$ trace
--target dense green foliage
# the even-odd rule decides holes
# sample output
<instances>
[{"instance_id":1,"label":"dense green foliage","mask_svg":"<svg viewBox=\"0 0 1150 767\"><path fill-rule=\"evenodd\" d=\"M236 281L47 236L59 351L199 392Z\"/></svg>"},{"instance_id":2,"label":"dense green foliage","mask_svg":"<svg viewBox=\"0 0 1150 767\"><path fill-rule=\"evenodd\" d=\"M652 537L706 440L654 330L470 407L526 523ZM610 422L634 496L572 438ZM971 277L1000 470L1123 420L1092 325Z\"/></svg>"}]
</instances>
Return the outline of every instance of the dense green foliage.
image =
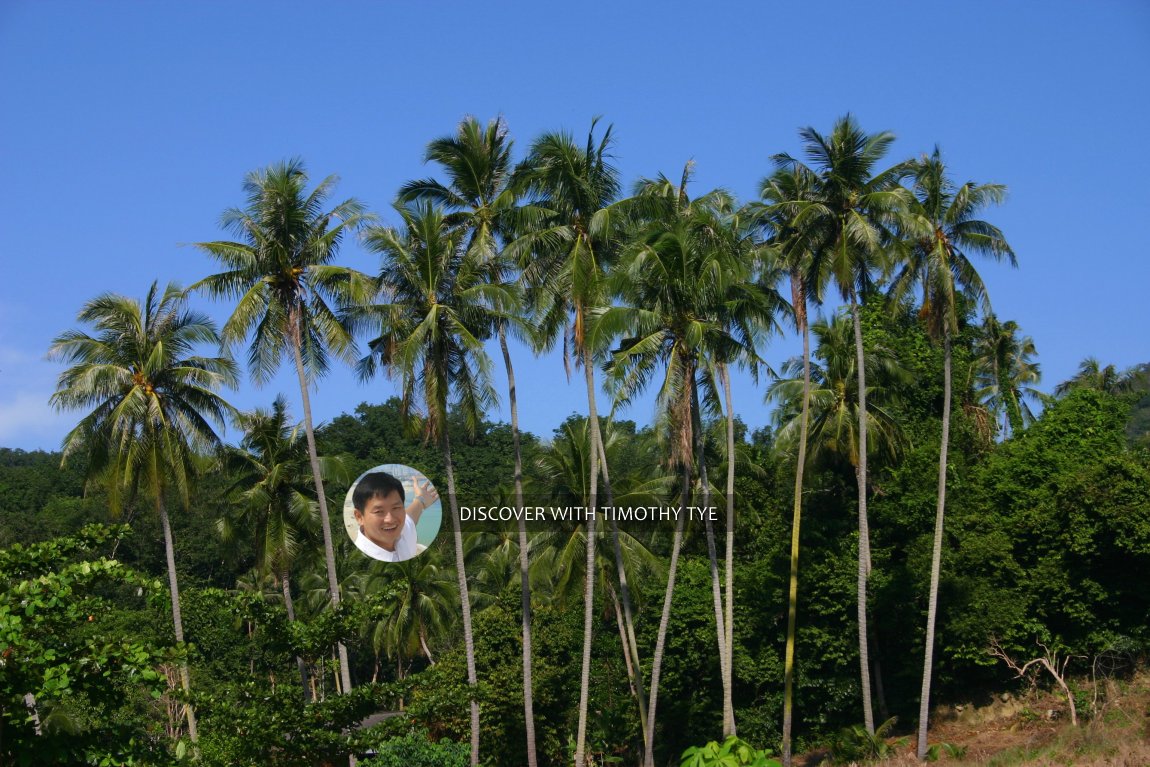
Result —
<instances>
[{"instance_id":1,"label":"dense green foliage","mask_svg":"<svg viewBox=\"0 0 1150 767\"><path fill-rule=\"evenodd\" d=\"M0 552L0 761L18 764L132 764L149 761L166 747L149 722L148 711L168 687L159 668L175 659L174 649L155 642L148 632L132 631L132 618L147 610L147 599L163 597L161 582L96 553L127 529L120 527L87 526L76 535L30 545L16 544Z\"/></svg>"},{"instance_id":2,"label":"dense green foliage","mask_svg":"<svg viewBox=\"0 0 1150 767\"><path fill-rule=\"evenodd\" d=\"M382 261L378 280L333 264L340 239L371 218L354 199L330 215L320 210L335 181L327 178L306 201L302 164L288 164L295 214L281 216L267 175L249 175L250 202L271 205L260 226L295 221L270 250L242 210L223 219L246 242L201 244L234 269L200 283L241 300L224 336L237 343L255 326L249 373L261 379L298 348L301 382L324 371L330 354L353 359L354 331L375 333L359 372L396 375L404 395L335 417L304 444L286 402L239 418L241 444L221 447L207 432L164 453L147 441L197 422L191 406L170 417L146 405L164 394L145 375L164 355L122 360L117 378L140 412L101 406L88 419L121 426L74 431L68 445L76 459L0 448L0 763L322 765L464 765L569 765L580 752L593 764L766 765L783 738L784 674L802 360L770 360L764 341L798 311L778 298L780 273L807 280L801 313L820 301L830 272L858 312L866 382L860 387L853 317L844 311L813 319L811 431L801 490L801 576L797 583L793 708L796 745L834 744L840 760L879 756L886 742L859 722L864 677L869 673L878 720L914 724L922 698L963 701L1015 682L989 649L1032 658L1040 646L1069 659L1072 675L1102 656L1135 662L1150 653L1150 595L1136 576L1150 569L1150 364L1124 372L1090 359L1050 397L1039 394L1035 341L990 313L980 289L962 295L937 282L923 301L889 286L898 260L928 237L909 212L906 162L868 184L868 225L838 215L860 200L846 189L836 207L797 188L787 204L742 208L724 191L688 197L685 183L645 182L620 202L609 131L582 151L566 134L546 134L514 172L504 125L488 124L500 171L470 188L446 138L428 153L455 173L450 188L430 178L404 187L404 230L367 230ZM571 414L548 435L519 434L526 503L650 505L708 500L724 511L726 466L734 464L733 621L729 654L716 549L729 531L694 521L673 535L673 523L592 527L583 520L531 529L525 603L515 526L476 528L452 541L448 478L462 503L509 503L514 496L514 427L487 420L499 376L486 351L500 329L543 349L560 342L595 390L594 368L601 368L617 407L648 385L661 387L653 426ZM368 561L342 533L338 510L352 478L383 462L419 467L445 496L442 533L419 558L398 564ZM721 382L729 365L762 371L767 360L780 372L764 390L776 408L773 425L751 433L735 418L730 450ZM228 372L188 391L215 404L215 384L236 372L208 325L178 345L181 376L210 361ZM91 406L101 366L74 354L56 402ZM942 540L932 694L921 693L935 541ZM532 627L533 737L524 718L524 612ZM795 180L826 188L836 178L780 158ZM953 384L945 466L940 467L945 368ZM935 538L939 474L946 476L946 528ZM858 449L862 395L867 399L869 450ZM108 355L133 334L107 331L99 340ZM876 160L894 137L883 132L864 142ZM651 750L640 721L658 703ZM301 295L321 292L305 322ZM170 289L163 300L181 308L189 297ZM323 478L332 524L322 523Z\"/></svg>"},{"instance_id":3,"label":"dense green foliage","mask_svg":"<svg viewBox=\"0 0 1150 767\"><path fill-rule=\"evenodd\" d=\"M1031 428L1001 445L987 441L975 417L956 411L952 524L944 568L938 680L942 700L1002 685L1010 676L986 651L992 635L1020 655L1033 650L1036 639L1088 658L1107 650L1144 652L1150 642L1150 599L1130 573L1150 566L1150 473L1145 455L1126 446L1130 398L1082 389L1054 402ZM357 688L357 696L332 698L331 645L341 635L350 643L356 680L396 678L393 653L384 645L379 658L356 628L396 592L372 590L370 572L357 571L344 551L345 582L378 606L335 622L316 611L303 576L300 625L288 624L274 584L247 576L252 559L227 562L211 524L194 524L229 503L221 479L202 487L195 517L180 518L175 531L190 579L212 561L216 580L258 589L245 595L190 586L182 596L206 763L242 763L274 753L274 764L310 764L395 735L375 759L456 758L466 747L433 745L440 737L466 741L468 699L457 620L429 639L435 662L408 655L402 688ZM106 585L49 616L22 617L19 634L5 632L8 649L42 659L4 668L5 699L20 704L27 691L37 696L48 739L52 717L78 721L86 737L68 734L69 754L86 754L90 743L139 760L164 751L165 706L147 702L168 687L154 672L133 679L87 675L110 652L152 670L173 657L164 599L108 602ZM875 501L874 645L889 713L913 717L928 557L938 387L905 385L898 407L909 445L899 462L880 468ZM745 462L760 469L739 474L740 535L736 545L735 699L742 738L760 745L777 744L781 691L789 468L764 431L743 446ZM854 593L850 466L830 461L813 476L809 494L796 695L801 741L855 723L857 646L848 632ZM675 596L664 675L660 754L678 755L720 727L721 695L702 530L688 533ZM517 592L510 577L475 616L484 741L500 744L498 764L517 764L522 758ZM582 619L575 610L550 608L547 589L536 590L535 704L541 764L564 764L573 714L570 691L576 683ZM92 578L134 584L135 571L105 558L113 540L105 534L81 545L67 538L4 553L7 600L17 599L30 575L52 574L38 589L95 589ZM624 757L640 745L614 616L606 607L597 619L588 753ZM395 401L337 418L319 436L323 452L346 452L354 472L388 459L424 466L436 478L436 454L417 437L405 437ZM867 332L896 349L916 380L932 381L939 355L907 315L867 314ZM479 494L490 476L506 476L507 427L489 424L456 451L464 492ZM431 739L386 727L377 735L352 738L339 733L374 710L393 708L400 696L409 720L425 728ZM117 550L152 573L145 584L155 592L163 567L161 542L156 530L149 541L127 538ZM653 576L638 582L640 648L653 642L662 583ZM41 510L27 514L27 530L43 530L64 503L88 504L75 482L43 494ZM71 652L66 692L56 692L44 633L50 625L54 646L86 646L93 659ZM469 558L478 564L474 580L498 579L498 544L474 537ZM328 692L313 704L303 701L292 662L303 654ZM10 486L33 488L53 456L31 459L6 470ZM650 434L631 428L613 438L635 446L620 456L619 478L648 451L639 444ZM22 714L5 724L3 747L18 754L32 727ZM531 474L547 444L528 439ZM17 514L25 496L12 493L0 513ZM657 553L670 544L664 535L650 540ZM426 555L451 568L438 546ZM39 561L35 574L10 563ZM78 584L84 560L94 569Z\"/></svg>"}]
</instances>

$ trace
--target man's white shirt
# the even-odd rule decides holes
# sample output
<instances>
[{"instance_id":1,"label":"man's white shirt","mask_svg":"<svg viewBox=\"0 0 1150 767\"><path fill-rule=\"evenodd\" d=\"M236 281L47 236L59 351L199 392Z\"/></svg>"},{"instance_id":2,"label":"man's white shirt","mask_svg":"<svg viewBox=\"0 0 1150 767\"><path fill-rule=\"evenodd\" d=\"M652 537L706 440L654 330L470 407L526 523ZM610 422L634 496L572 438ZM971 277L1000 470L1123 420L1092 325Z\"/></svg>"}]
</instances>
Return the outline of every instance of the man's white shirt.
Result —
<instances>
[{"instance_id":1,"label":"man's white shirt","mask_svg":"<svg viewBox=\"0 0 1150 767\"><path fill-rule=\"evenodd\" d=\"M418 554L420 550L417 544L417 532L416 527L410 516L405 516L404 529L396 543L395 551L389 551L379 546L368 538L361 528L354 542L356 547L371 558L381 561L394 562L410 559Z\"/></svg>"}]
</instances>

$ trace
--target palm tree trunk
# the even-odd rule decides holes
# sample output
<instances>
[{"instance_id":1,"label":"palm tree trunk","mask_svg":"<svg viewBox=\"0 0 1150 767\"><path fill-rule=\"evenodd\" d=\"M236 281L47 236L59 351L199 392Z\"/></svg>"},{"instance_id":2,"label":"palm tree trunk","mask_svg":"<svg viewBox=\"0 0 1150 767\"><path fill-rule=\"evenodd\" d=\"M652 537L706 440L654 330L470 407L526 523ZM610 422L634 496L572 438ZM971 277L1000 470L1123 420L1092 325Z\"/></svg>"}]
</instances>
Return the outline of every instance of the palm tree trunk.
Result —
<instances>
[{"instance_id":1,"label":"palm tree trunk","mask_svg":"<svg viewBox=\"0 0 1150 767\"><path fill-rule=\"evenodd\" d=\"M917 747L917 755L920 760L926 759L931 682L939 582L940 578L942 540L944 529L947 460L951 406L951 344L948 330L944 336L944 398L938 481L938 495L932 556L931 579L928 608L923 678L920 701Z\"/></svg>"},{"instance_id":2,"label":"palm tree trunk","mask_svg":"<svg viewBox=\"0 0 1150 767\"><path fill-rule=\"evenodd\" d=\"M609 595L615 612L616 620L621 642L626 649L629 645L629 641L627 638L619 599L613 587L608 584ZM624 651L625 666L628 676L629 687L633 696L637 694L635 686L636 675L629 651Z\"/></svg>"},{"instance_id":3,"label":"palm tree trunk","mask_svg":"<svg viewBox=\"0 0 1150 767\"><path fill-rule=\"evenodd\" d=\"M522 624L523 654L522 658L525 724L528 767L537 767L536 745L533 708L531 605L529 574L529 546L525 521L521 515L518 522L518 529ZM514 453L514 486L516 507L521 510L524 504L522 462L517 410L517 393L512 362L506 338L505 324L501 322L498 329L499 339L507 373L512 436Z\"/></svg>"},{"instance_id":4,"label":"palm tree trunk","mask_svg":"<svg viewBox=\"0 0 1150 767\"><path fill-rule=\"evenodd\" d=\"M865 363L859 306L856 291L852 286L850 293L851 308L856 345L856 361L858 380L859 428L858 468L856 472L858 488L859 546L858 580L857 584L861 688L863 704L864 725L869 734L874 734L874 720L871 700L867 624L867 586L871 567L867 510L867 425Z\"/></svg>"},{"instance_id":5,"label":"palm tree trunk","mask_svg":"<svg viewBox=\"0 0 1150 767\"><path fill-rule=\"evenodd\" d=\"M643 738L643 747L640 753L639 765L642 764L648 749L646 726L646 714L645 701L641 698L642 680L642 671L632 663L632 646L627 634L624 615L621 608L620 599L613 588L608 585L609 593L615 613L620 639L624 649L625 668L627 672L630 694L639 701L640 719Z\"/></svg>"},{"instance_id":6,"label":"palm tree trunk","mask_svg":"<svg viewBox=\"0 0 1150 767\"><path fill-rule=\"evenodd\" d=\"M792 274L793 301L803 340L803 358L804 380L802 412L800 424L800 437L795 475L790 562L790 577L788 597L788 618L785 657L784 706L782 740L782 757L784 767L792 767L792 744L794 681L794 664L796 637L798 590L798 575L803 482L808 438L810 393L810 344L805 295L805 287L799 278Z\"/></svg>"},{"instance_id":7,"label":"palm tree trunk","mask_svg":"<svg viewBox=\"0 0 1150 767\"><path fill-rule=\"evenodd\" d=\"M290 584L290 574L287 566L281 566L280 571L281 586L287 614L289 621L294 623L296 619ZM310 701L307 665L302 656L297 655L296 659L303 689L303 693L305 702Z\"/></svg>"},{"instance_id":8,"label":"palm tree trunk","mask_svg":"<svg viewBox=\"0 0 1150 767\"><path fill-rule=\"evenodd\" d=\"M327 572L330 598L333 606L339 606L341 598L335 562L331 525L316 447L307 381L302 358L302 344L299 312L299 308L293 308L291 322L291 346L300 388L305 431L309 457L321 518L324 546L325 563ZM351 689L351 684L347 650L342 641L337 643L342 691L345 693Z\"/></svg>"},{"instance_id":9,"label":"palm tree trunk","mask_svg":"<svg viewBox=\"0 0 1150 767\"><path fill-rule=\"evenodd\" d=\"M682 512L688 504L691 472L689 461L684 461L680 500L680 512L677 518L672 544L671 556L662 612L652 659L651 682L647 712L647 730L646 741L649 745L645 753L644 767L654 767L654 734L656 719L657 701L662 662L674 591L678 560L681 546L685 516Z\"/></svg>"},{"instance_id":10,"label":"palm tree trunk","mask_svg":"<svg viewBox=\"0 0 1150 767\"><path fill-rule=\"evenodd\" d=\"M723 689L723 729L724 739L734 733L734 722L733 711L729 708L731 680L725 648L726 642L726 633L723 610L722 592L719 572L714 530L709 511L710 501L710 486L705 457L705 442L700 411L697 382L693 375L691 379L692 415L696 460L700 480L701 496L700 507L704 509L704 525L711 579L713 607L715 616L721 681Z\"/></svg>"},{"instance_id":11,"label":"palm tree trunk","mask_svg":"<svg viewBox=\"0 0 1150 767\"><path fill-rule=\"evenodd\" d=\"M593 608L595 565L595 540L597 507L598 452L595 448L600 439L598 418L595 399L594 371L591 350L584 344L583 358L589 410L590 444L590 472L588 510L586 525L586 561L584 597L584 640L582 660L575 759L575 767L584 767L587 715L590 680L590 671L593 630Z\"/></svg>"},{"instance_id":12,"label":"palm tree trunk","mask_svg":"<svg viewBox=\"0 0 1150 767\"><path fill-rule=\"evenodd\" d=\"M646 741L647 729L646 696L635 632L630 590L620 541L618 523L613 514L610 519L614 552L619 583L622 612L622 625L625 629L622 633L624 651L627 657L627 668L636 670L631 685L636 698L644 741L644 752L650 746ZM607 507L614 509L613 493L601 431L597 448L599 452L600 468L603 479Z\"/></svg>"},{"instance_id":13,"label":"palm tree trunk","mask_svg":"<svg viewBox=\"0 0 1150 767\"><path fill-rule=\"evenodd\" d=\"M734 498L735 466L735 442L733 405L728 365L722 363L719 367L719 375L723 386L726 412L727 468L726 501L726 531L725 572L726 581L725 606L725 650L731 684L726 688L724 696L724 719L726 722L726 711L731 710L731 735L737 734L734 718L733 697L733 611L734 589L734 533L735 521Z\"/></svg>"},{"instance_id":14,"label":"palm tree trunk","mask_svg":"<svg viewBox=\"0 0 1150 767\"><path fill-rule=\"evenodd\" d=\"M174 553L174 542L169 518L163 496L163 487L159 485L156 489L156 501L164 538L166 560L171 598L173 623L175 638L178 644L185 643ZM198 731L193 708L190 703L186 705L189 737L194 744L198 739ZM190 678L187 660L182 660L180 664L181 687L185 693L190 693Z\"/></svg>"},{"instance_id":15,"label":"palm tree trunk","mask_svg":"<svg viewBox=\"0 0 1150 767\"><path fill-rule=\"evenodd\" d=\"M426 635L425 627L421 624L419 628L419 640L421 648L428 661L430 666L434 666L435 662L428 645Z\"/></svg>"},{"instance_id":16,"label":"palm tree trunk","mask_svg":"<svg viewBox=\"0 0 1150 767\"><path fill-rule=\"evenodd\" d=\"M466 660L470 698L471 733L470 738L471 748L470 761L471 767L477 767L479 760L479 739L480 729L479 704L476 697L477 683L475 659L475 648L472 631L471 608L464 559L462 535L457 500L449 433L444 423L442 438L450 508L453 528L456 565L462 612Z\"/></svg>"}]
</instances>

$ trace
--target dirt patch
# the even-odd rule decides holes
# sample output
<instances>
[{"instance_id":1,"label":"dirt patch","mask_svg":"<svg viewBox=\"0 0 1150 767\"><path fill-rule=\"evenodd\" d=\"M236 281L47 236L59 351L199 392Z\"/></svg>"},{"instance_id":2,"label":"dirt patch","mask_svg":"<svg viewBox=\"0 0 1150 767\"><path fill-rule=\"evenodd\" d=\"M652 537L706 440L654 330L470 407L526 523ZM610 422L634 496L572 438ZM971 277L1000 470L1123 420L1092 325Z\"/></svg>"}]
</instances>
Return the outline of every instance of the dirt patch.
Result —
<instances>
[{"instance_id":1,"label":"dirt patch","mask_svg":"<svg viewBox=\"0 0 1150 767\"><path fill-rule=\"evenodd\" d=\"M935 713L929 735L930 744L946 743L958 748L962 757L942 756L939 763L991 767L1150 767L1150 673L1145 672L1125 680L1108 680L1095 686L1088 681L1077 684L1080 726L1071 726L1066 699L1059 694L1034 689L1021 696L1003 695L981 705L968 704L942 707ZM897 767L922 764L915 758L913 736L890 739L891 744L902 742L895 756L881 763ZM799 767L817 767L830 764L828 750L818 750L795 758Z\"/></svg>"}]
</instances>

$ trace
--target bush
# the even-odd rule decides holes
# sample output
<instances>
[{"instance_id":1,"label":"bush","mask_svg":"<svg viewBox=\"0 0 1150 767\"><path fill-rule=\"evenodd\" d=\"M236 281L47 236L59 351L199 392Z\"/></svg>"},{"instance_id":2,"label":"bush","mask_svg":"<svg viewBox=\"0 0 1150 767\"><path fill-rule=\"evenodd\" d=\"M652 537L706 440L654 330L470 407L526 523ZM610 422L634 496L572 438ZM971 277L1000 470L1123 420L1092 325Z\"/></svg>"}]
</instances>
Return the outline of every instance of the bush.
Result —
<instances>
[{"instance_id":1,"label":"bush","mask_svg":"<svg viewBox=\"0 0 1150 767\"><path fill-rule=\"evenodd\" d=\"M779 767L780 762L770 758L771 751L764 749L760 750L732 735L721 744L714 740L701 747L691 747L683 752L680 767Z\"/></svg>"},{"instance_id":2,"label":"bush","mask_svg":"<svg viewBox=\"0 0 1150 767\"><path fill-rule=\"evenodd\" d=\"M426 730L412 731L405 735L384 741L378 748L375 756L359 763L365 767L467 767L470 756L470 746L465 743L456 743L449 740L431 741Z\"/></svg>"}]
</instances>

